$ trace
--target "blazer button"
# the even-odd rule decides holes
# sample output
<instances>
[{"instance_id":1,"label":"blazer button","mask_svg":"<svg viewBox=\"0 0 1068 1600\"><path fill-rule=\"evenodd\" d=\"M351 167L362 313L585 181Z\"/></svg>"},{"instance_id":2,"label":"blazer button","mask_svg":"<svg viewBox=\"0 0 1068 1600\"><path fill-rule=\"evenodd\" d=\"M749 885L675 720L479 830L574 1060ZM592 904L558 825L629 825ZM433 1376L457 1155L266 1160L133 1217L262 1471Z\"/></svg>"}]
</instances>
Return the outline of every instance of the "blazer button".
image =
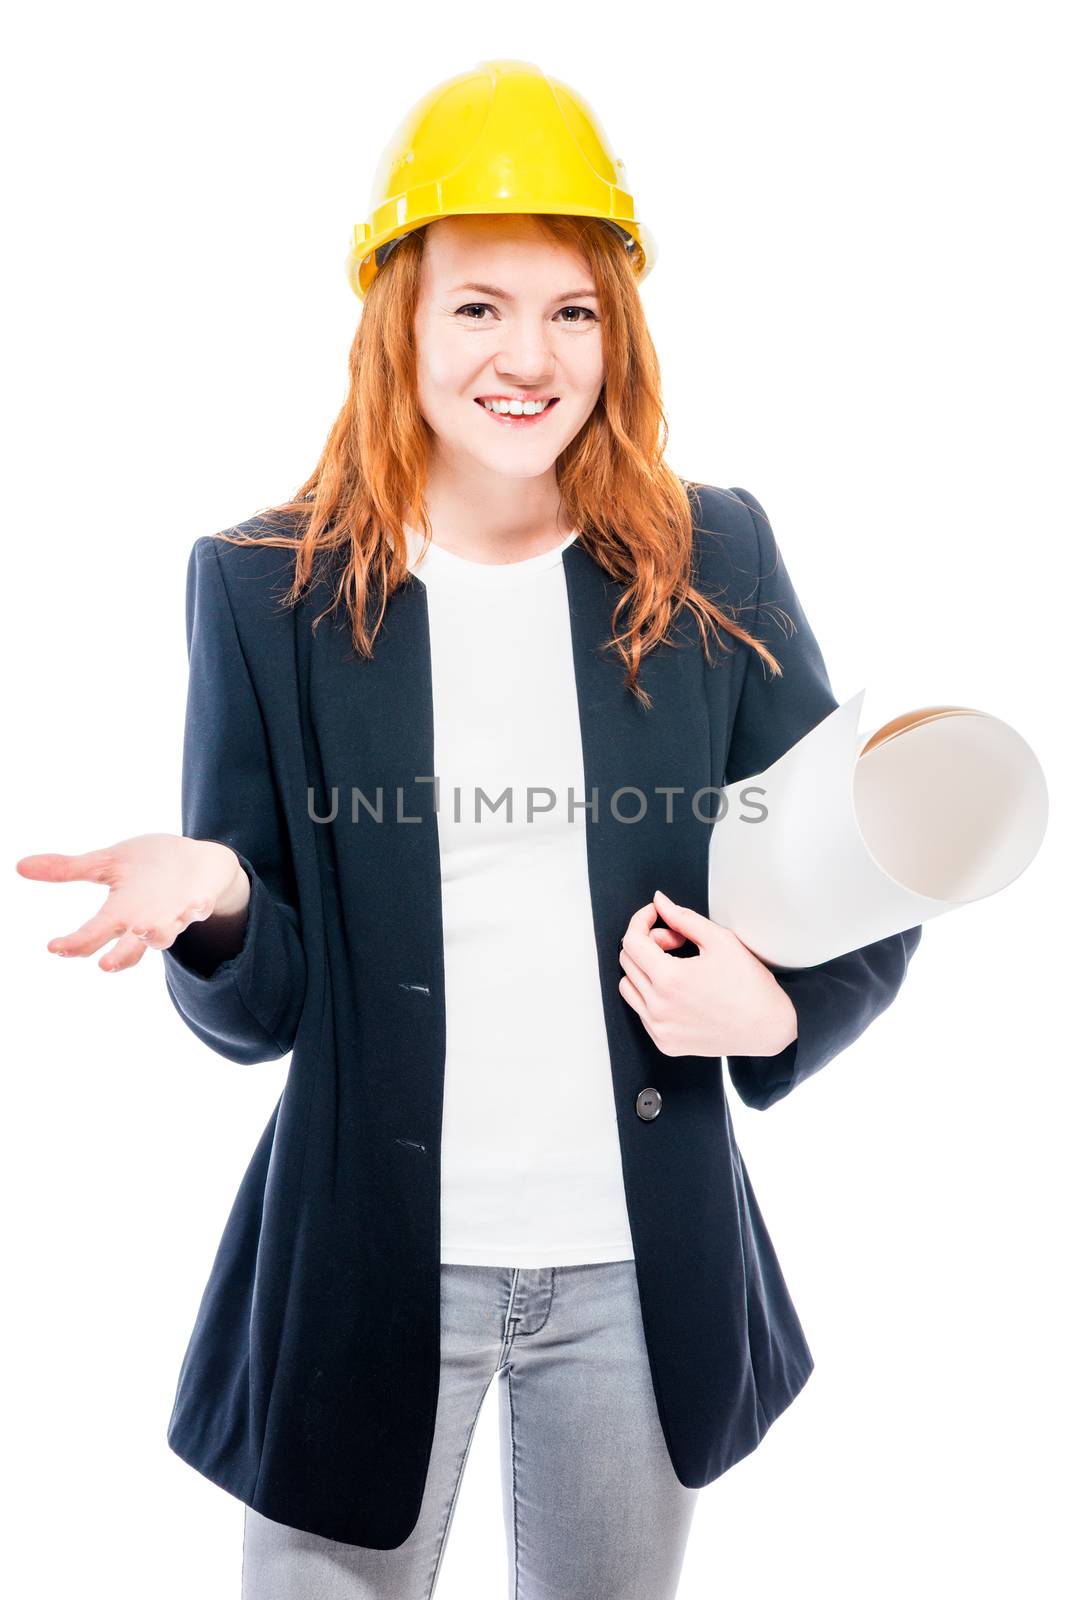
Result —
<instances>
[{"instance_id":1,"label":"blazer button","mask_svg":"<svg viewBox=\"0 0 1068 1600\"><path fill-rule=\"evenodd\" d=\"M642 1120L651 1121L659 1114L662 1106L662 1098L658 1090L654 1087L649 1087L641 1091L637 1098L636 1105L637 1114Z\"/></svg>"}]
</instances>

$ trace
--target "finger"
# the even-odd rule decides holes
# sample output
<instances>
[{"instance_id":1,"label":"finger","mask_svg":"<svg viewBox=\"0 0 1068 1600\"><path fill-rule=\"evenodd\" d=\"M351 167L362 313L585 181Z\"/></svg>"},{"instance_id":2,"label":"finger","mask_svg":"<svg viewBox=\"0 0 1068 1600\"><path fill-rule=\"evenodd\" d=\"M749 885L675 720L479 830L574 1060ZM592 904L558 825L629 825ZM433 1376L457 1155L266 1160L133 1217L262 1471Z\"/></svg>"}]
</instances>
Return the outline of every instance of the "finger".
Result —
<instances>
[{"instance_id":1,"label":"finger","mask_svg":"<svg viewBox=\"0 0 1068 1600\"><path fill-rule=\"evenodd\" d=\"M101 970L109 972L128 969L140 961L148 947L143 939L132 933L126 933L120 937L114 946L98 963Z\"/></svg>"},{"instance_id":2,"label":"finger","mask_svg":"<svg viewBox=\"0 0 1068 1600\"><path fill-rule=\"evenodd\" d=\"M43 853L27 855L16 862L16 870L23 876L31 879L56 882L79 881L105 882L113 862L110 853L102 849L75 855L56 853Z\"/></svg>"},{"instance_id":3,"label":"finger","mask_svg":"<svg viewBox=\"0 0 1068 1600\"><path fill-rule=\"evenodd\" d=\"M631 934L638 931L648 931L656 921L658 913L651 901L636 910L630 918L624 936L624 940Z\"/></svg>"},{"instance_id":4,"label":"finger","mask_svg":"<svg viewBox=\"0 0 1068 1600\"><path fill-rule=\"evenodd\" d=\"M176 937L194 922L207 919L213 912L212 903L205 898L187 904L177 916L168 923L151 923L144 919L129 924L129 932L137 937L145 948L165 949L170 947Z\"/></svg>"},{"instance_id":5,"label":"finger","mask_svg":"<svg viewBox=\"0 0 1068 1600\"><path fill-rule=\"evenodd\" d=\"M659 914L674 930L683 934L703 951L713 936L710 920L691 908L677 905L673 902L661 891L657 890L654 896L654 904Z\"/></svg>"},{"instance_id":6,"label":"finger","mask_svg":"<svg viewBox=\"0 0 1068 1600\"><path fill-rule=\"evenodd\" d=\"M138 935L144 943L154 948L165 948L190 922L206 918L210 913L209 902L203 899L187 903L180 914L168 924L151 924L124 911L122 897L113 895L101 910L73 933L49 941L48 950L64 956L85 956L94 953L104 945L128 932Z\"/></svg>"},{"instance_id":7,"label":"finger","mask_svg":"<svg viewBox=\"0 0 1068 1600\"><path fill-rule=\"evenodd\" d=\"M648 979L637 964L623 948L620 952L620 964L641 996L644 1003L648 1006L653 988Z\"/></svg>"},{"instance_id":8,"label":"finger","mask_svg":"<svg viewBox=\"0 0 1068 1600\"><path fill-rule=\"evenodd\" d=\"M626 950L649 982L654 983L668 975L667 963L673 960L652 936L652 926L659 914L655 905L650 902L634 913L629 922L627 932L621 942L621 948Z\"/></svg>"},{"instance_id":9,"label":"finger","mask_svg":"<svg viewBox=\"0 0 1068 1600\"><path fill-rule=\"evenodd\" d=\"M57 937L48 942L47 950L65 956L86 956L98 950L105 944L121 936L127 929L127 924L107 906L70 934Z\"/></svg>"},{"instance_id":10,"label":"finger","mask_svg":"<svg viewBox=\"0 0 1068 1600\"><path fill-rule=\"evenodd\" d=\"M661 949L667 950L676 949L687 942L685 935L676 932L672 929L656 927L651 930L650 937L658 943Z\"/></svg>"},{"instance_id":11,"label":"finger","mask_svg":"<svg viewBox=\"0 0 1068 1600\"><path fill-rule=\"evenodd\" d=\"M648 1028L648 1015L644 1000L628 976L624 975L620 980L619 989L623 997L637 1013Z\"/></svg>"}]
</instances>

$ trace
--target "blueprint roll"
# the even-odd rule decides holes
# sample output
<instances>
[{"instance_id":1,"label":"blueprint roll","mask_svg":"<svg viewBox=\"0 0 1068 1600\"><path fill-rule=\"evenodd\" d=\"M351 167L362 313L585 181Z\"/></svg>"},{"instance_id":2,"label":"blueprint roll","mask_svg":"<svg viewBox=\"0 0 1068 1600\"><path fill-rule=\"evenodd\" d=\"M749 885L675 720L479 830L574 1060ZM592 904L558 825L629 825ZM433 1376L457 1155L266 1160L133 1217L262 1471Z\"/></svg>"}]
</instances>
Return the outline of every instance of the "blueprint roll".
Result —
<instances>
[{"instance_id":1,"label":"blueprint roll","mask_svg":"<svg viewBox=\"0 0 1068 1600\"><path fill-rule=\"evenodd\" d=\"M763 772L723 787L709 844L709 919L730 930L769 967L787 970L815 965L1003 890L1027 868L1041 845L1048 819L1048 787L1035 753L1015 729L990 714L967 707L933 706L905 713L870 734L858 732L864 689L829 715Z\"/></svg>"}]
</instances>

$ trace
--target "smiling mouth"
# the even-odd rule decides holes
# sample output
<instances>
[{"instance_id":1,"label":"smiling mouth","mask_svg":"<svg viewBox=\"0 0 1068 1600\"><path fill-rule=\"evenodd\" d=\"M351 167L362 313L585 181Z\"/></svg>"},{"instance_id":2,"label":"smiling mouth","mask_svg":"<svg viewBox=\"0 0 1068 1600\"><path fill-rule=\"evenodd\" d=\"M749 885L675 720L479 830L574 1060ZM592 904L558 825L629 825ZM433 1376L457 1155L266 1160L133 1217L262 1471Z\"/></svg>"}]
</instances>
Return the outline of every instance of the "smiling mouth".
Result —
<instances>
[{"instance_id":1,"label":"smiling mouth","mask_svg":"<svg viewBox=\"0 0 1068 1600\"><path fill-rule=\"evenodd\" d=\"M479 400L474 401L482 413L494 421L504 426L521 427L529 427L539 422L550 413L560 397L553 397L540 412L529 414L524 413L514 414L510 412L496 412Z\"/></svg>"}]
</instances>

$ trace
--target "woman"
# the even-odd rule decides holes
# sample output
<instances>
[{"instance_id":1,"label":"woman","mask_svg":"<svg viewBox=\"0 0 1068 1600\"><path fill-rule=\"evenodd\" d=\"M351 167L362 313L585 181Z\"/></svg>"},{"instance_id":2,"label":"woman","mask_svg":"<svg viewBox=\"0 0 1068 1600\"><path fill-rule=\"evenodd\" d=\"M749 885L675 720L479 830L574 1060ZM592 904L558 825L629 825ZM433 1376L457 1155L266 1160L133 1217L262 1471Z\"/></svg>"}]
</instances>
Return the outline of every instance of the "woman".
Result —
<instances>
[{"instance_id":1,"label":"woman","mask_svg":"<svg viewBox=\"0 0 1068 1600\"><path fill-rule=\"evenodd\" d=\"M195 1034L228 1060L252 1064L293 1053L288 1079L234 1202L183 1364L167 1439L180 1457L245 1503L245 1597L425 1597L434 1590L475 1419L493 1378L501 1379L501 1466L513 1595L673 1596L698 1490L754 1449L814 1366L734 1138L721 1059L745 1104L769 1107L849 1045L894 998L920 936L918 927L818 967L776 975L703 912L716 787L760 772L836 707L822 659L760 506L750 494L685 483L662 464L659 372L636 289L652 255L603 134L580 98L525 63L491 62L440 87L413 109L381 162L373 224L357 229L351 282L366 303L351 354L351 390L314 473L286 506L193 546L188 593L190 679L183 778L183 836L148 835L79 857L26 858L26 875L107 883L105 908L53 949L122 970L160 948L170 997ZM749 627L776 625L774 653Z\"/></svg>"}]
</instances>

